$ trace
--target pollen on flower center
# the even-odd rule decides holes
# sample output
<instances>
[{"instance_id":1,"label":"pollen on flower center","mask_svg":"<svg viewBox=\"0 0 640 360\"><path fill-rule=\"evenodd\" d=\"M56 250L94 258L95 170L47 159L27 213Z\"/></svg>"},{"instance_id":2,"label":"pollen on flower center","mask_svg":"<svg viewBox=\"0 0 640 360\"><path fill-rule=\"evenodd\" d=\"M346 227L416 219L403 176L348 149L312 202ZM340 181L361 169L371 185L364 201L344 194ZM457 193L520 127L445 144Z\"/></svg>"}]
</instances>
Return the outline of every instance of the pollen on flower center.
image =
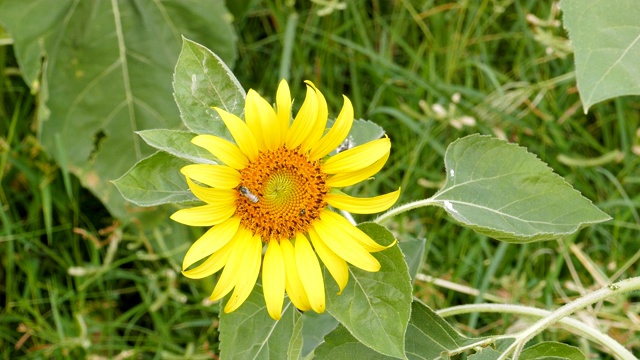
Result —
<instances>
[{"instance_id":1,"label":"pollen on flower center","mask_svg":"<svg viewBox=\"0 0 640 360\"><path fill-rule=\"evenodd\" d=\"M319 217L320 212L327 206L325 198L330 188L326 184L328 174L322 173L319 161L310 161L307 155L296 149L291 150L283 146L273 151L261 152L257 158L240 171L241 181L238 188L241 195L236 202L237 207L235 215L241 219L241 224L262 237L263 241L274 239L278 240L294 238L297 233L306 232L312 222Z\"/></svg>"}]
</instances>

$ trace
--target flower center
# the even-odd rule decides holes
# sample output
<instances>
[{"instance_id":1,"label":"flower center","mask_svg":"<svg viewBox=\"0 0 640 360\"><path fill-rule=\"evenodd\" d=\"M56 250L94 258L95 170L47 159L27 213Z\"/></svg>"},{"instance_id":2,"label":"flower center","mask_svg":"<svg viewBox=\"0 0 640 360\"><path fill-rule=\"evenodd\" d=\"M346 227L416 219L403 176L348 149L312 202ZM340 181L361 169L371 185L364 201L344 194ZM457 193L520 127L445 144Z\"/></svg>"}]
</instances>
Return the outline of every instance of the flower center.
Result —
<instances>
[{"instance_id":1,"label":"flower center","mask_svg":"<svg viewBox=\"0 0 640 360\"><path fill-rule=\"evenodd\" d=\"M240 217L242 225L262 237L263 241L274 239L278 240L294 238L297 233L307 231L310 225L327 205L324 199L330 188L326 184L327 175L320 170L320 161L310 161L307 155L302 153L297 149L290 150L283 146L273 151L261 152L256 160L248 164L246 168L240 170L241 180L238 190L241 195L236 202L237 207L235 215Z\"/></svg>"}]
</instances>

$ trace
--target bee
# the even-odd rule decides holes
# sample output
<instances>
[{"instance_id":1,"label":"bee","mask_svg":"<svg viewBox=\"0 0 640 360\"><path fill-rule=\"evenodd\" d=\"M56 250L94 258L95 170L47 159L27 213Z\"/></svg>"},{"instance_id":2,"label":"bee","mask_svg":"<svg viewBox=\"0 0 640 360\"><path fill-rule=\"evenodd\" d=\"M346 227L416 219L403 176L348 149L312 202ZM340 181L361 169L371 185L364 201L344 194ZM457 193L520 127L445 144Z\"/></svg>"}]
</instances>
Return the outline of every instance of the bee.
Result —
<instances>
[{"instance_id":1,"label":"bee","mask_svg":"<svg viewBox=\"0 0 640 360\"><path fill-rule=\"evenodd\" d=\"M299 216L304 216L306 214L306 210L305 209L301 209L299 213Z\"/></svg>"},{"instance_id":2,"label":"bee","mask_svg":"<svg viewBox=\"0 0 640 360\"><path fill-rule=\"evenodd\" d=\"M248 187L243 186L239 186L238 189L239 192L251 202L253 203L257 203L259 200L260 199L247 188Z\"/></svg>"},{"instance_id":3,"label":"bee","mask_svg":"<svg viewBox=\"0 0 640 360\"><path fill-rule=\"evenodd\" d=\"M337 154L346 150L348 150L354 147L355 146L355 142L352 136L348 136L335 150Z\"/></svg>"}]
</instances>

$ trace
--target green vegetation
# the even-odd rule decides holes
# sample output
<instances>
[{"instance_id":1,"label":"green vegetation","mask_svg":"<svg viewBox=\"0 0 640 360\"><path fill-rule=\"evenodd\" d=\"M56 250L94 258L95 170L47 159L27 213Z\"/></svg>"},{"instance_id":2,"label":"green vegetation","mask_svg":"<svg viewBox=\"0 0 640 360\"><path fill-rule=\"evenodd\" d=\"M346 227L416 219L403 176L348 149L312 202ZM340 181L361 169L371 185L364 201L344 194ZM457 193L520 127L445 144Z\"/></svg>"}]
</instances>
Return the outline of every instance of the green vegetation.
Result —
<instances>
[{"instance_id":1,"label":"green vegetation","mask_svg":"<svg viewBox=\"0 0 640 360\"><path fill-rule=\"evenodd\" d=\"M615 220L585 228L576 235L561 240L520 245L501 243L456 225L444 211L433 207L405 213L387 224L401 241L426 236L425 256L414 294L435 310L455 305L490 302L528 305L551 310L579 296L623 278L640 276L638 239L640 232L640 103L637 97L619 98L595 105L584 116L576 87L573 60L556 3L549 1L518 1L500 0L445 2L387 1L353 1L343 9L274 0L254 2L246 12L235 8L238 56L233 69L241 84L268 97L275 92L279 79L287 76L293 94L303 95L305 78L311 80L326 94L332 115L340 109L343 92L352 100L356 116L381 124L393 142L391 158L381 173L352 192L363 196L386 193L402 186L401 203L432 196L445 180L443 157L448 143L472 133L489 134L515 142L536 155ZM92 193L82 187L64 161L58 162L38 144L39 123L35 120L41 94L34 94L22 80L9 36L0 37L0 263L0 350L3 358L215 358L218 349L217 304L206 303L215 280L190 281L180 274L181 257L198 234L163 217L137 221L115 220ZM630 294L590 307L580 313L580 320L595 325L635 353L640 353L640 295ZM448 317L470 337L503 333L525 327L529 318L489 313ZM608 357L596 346L561 329L542 333L536 340L567 342L588 353ZM370 216L358 216L356 220L371 220Z\"/></svg>"}]
</instances>

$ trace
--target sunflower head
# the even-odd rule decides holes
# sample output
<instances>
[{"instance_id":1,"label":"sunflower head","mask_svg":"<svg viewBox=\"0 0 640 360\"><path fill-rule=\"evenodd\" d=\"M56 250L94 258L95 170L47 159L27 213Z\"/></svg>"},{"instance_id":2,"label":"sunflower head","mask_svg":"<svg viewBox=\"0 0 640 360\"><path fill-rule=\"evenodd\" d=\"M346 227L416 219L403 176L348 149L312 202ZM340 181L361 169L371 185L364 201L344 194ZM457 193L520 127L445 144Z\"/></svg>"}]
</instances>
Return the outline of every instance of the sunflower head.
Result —
<instances>
[{"instance_id":1,"label":"sunflower head","mask_svg":"<svg viewBox=\"0 0 640 360\"><path fill-rule=\"evenodd\" d=\"M306 98L292 121L290 90L284 79L278 87L275 108L253 90L247 93L243 120L223 109L215 108L232 135L234 142L212 135L198 135L191 142L209 151L220 160L221 164L191 164L181 169L193 194L203 201L205 205L179 210L170 218L186 225L211 227L189 249L183 261L183 274L191 278L203 278L222 270L210 299L217 300L233 291L224 308L226 313L237 309L248 297L260 273L268 312L275 319L280 319L285 292L297 309L323 312L325 308L325 289L319 259L323 262L342 292L348 281L348 263L367 271L378 271L381 265L370 253L386 249L332 209L363 214L375 213L388 209L398 198L400 190L373 198L355 198L342 193L340 189L363 181L379 171L388 158L391 144L387 136L355 147L348 135L353 123L353 108L347 96L335 123L327 130L328 110L324 95L308 80ZM190 267L204 258L200 265Z\"/></svg>"}]
</instances>

